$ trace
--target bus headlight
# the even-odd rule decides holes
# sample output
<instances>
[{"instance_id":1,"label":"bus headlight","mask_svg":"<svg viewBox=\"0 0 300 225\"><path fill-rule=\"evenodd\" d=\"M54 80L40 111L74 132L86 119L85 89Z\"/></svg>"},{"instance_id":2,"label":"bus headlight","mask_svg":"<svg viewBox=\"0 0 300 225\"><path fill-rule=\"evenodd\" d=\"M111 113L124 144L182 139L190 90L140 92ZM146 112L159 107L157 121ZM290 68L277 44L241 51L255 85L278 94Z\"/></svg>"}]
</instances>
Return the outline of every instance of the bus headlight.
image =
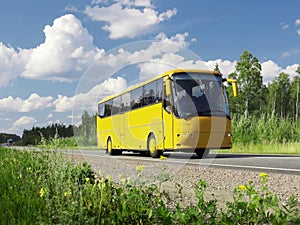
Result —
<instances>
[{"instance_id":1,"label":"bus headlight","mask_svg":"<svg viewBox=\"0 0 300 225\"><path fill-rule=\"evenodd\" d=\"M224 136L227 137L231 137L231 133L227 133L227 131Z\"/></svg>"}]
</instances>

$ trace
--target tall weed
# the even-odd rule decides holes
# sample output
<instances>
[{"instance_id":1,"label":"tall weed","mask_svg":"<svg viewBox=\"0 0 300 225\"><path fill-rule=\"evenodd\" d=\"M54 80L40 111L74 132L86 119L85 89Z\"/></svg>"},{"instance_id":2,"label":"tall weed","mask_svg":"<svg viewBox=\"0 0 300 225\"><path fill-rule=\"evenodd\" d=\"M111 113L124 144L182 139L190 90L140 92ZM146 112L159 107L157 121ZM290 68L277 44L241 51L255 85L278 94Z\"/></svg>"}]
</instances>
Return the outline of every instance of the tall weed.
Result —
<instances>
[{"instance_id":1,"label":"tall weed","mask_svg":"<svg viewBox=\"0 0 300 225\"><path fill-rule=\"evenodd\" d=\"M233 138L233 142L237 144L249 145L250 144L272 144L292 142L300 142L300 121L296 122L288 118L283 119L272 115L263 115L259 118L252 116L247 118L243 116L239 117L233 116L232 120Z\"/></svg>"}]
</instances>

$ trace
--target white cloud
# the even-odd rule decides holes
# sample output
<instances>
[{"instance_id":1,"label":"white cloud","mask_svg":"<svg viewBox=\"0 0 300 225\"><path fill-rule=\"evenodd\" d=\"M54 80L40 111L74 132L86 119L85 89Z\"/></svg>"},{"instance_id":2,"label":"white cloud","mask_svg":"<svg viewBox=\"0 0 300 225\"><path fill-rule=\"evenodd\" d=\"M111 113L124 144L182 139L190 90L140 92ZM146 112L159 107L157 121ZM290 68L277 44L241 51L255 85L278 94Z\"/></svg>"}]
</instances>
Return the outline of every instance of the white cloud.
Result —
<instances>
[{"instance_id":1,"label":"white cloud","mask_svg":"<svg viewBox=\"0 0 300 225\"><path fill-rule=\"evenodd\" d=\"M299 49L292 49L288 51L283 53L281 56L281 58L285 58L298 54L300 52Z\"/></svg>"},{"instance_id":2,"label":"white cloud","mask_svg":"<svg viewBox=\"0 0 300 225\"><path fill-rule=\"evenodd\" d=\"M53 104L55 107L55 112L66 112L72 109L73 105L73 101L74 97L70 97L59 95L58 94L58 98L55 100L54 100Z\"/></svg>"},{"instance_id":3,"label":"white cloud","mask_svg":"<svg viewBox=\"0 0 300 225\"><path fill-rule=\"evenodd\" d=\"M73 108L73 112L82 112L85 110L95 112L98 101L107 96L115 94L122 91L126 89L127 85L127 81L121 77L116 78L109 78L100 84L95 86L86 93L79 93L72 97L70 97L59 95L57 99L53 101L53 103L56 112L70 112Z\"/></svg>"},{"instance_id":4,"label":"white cloud","mask_svg":"<svg viewBox=\"0 0 300 225\"><path fill-rule=\"evenodd\" d=\"M53 97L50 96L46 97L42 97L35 93L33 93L27 98L29 99L22 99L18 97L16 98L12 98L14 97L10 96L6 98L0 99L0 105L1 111L14 112L29 112L34 110L38 110L42 109L49 108L52 106Z\"/></svg>"},{"instance_id":5,"label":"white cloud","mask_svg":"<svg viewBox=\"0 0 300 225\"><path fill-rule=\"evenodd\" d=\"M295 26L299 26L300 24L300 19L296 19L295 22ZM297 33L300 37L300 29L299 30L298 28Z\"/></svg>"},{"instance_id":6,"label":"white cloud","mask_svg":"<svg viewBox=\"0 0 300 225\"><path fill-rule=\"evenodd\" d=\"M92 0L91 3L92 4L97 5L95 4L107 3L110 1L108 0Z\"/></svg>"},{"instance_id":7,"label":"white cloud","mask_svg":"<svg viewBox=\"0 0 300 225\"><path fill-rule=\"evenodd\" d=\"M6 87L9 83L11 81L16 79L19 75L22 70L22 61L19 54L11 47L5 46L1 41L0 44L0 87Z\"/></svg>"},{"instance_id":8,"label":"white cloud","mask_svg":"<svg viewBox=\"0 0 300 225\"><path fill-rule=\"evenodd\" d=\"M153 7L152 2L151 4L151 0L116 0L116 2L118 2L123 5L129 6L142 7Z\"/></svg>"},{"instance_id":9,"label":"white cloud","mask_svg":"<svg viewBox=\"0 0 300 225\"><path fill-rule=\"evenodd\" d=\"M86 29L82 26L81 21L77 19L74 15L68 14L55 19L52 26L48 25L44 27L45 42L35 48L30 50L29 58L21 75L22 77L30 79L51 80L56 80L65 82L69 82L78 79L82 73L95 59L99 58L103 55L104 51L93 46L93 39Z\"/></svg>"},{"instance_id":10,"label":"white cloud","mask_svg":"<svg viewBox=\"0 0 300 225\"><path fill-rule=\"evenodd\" d=\"M281 24L280 22L281 29L284 30L288 29L290 26L290 25L282 22Z\"/></svg>"},{"instance_id":11,"label":"white cloud","mask_svg":"<svg viewBox=\"0 0 300 225\"><path fill-rule=\"evenodd\" d=\"M13 123L13 126L16 127L22 127L20 126L24 127L25 126L34 124L36 121L36 119L32 117L24 116L23 116Z\"/></svg>"},{"instance_id":12,"label":"white cloud","mask_svg":"<svg viewBox=\"0 0 300 225\"><path fill-rule=\"evenodd\" d=\"M217 63L218 65L220 70L222 74L226 77L229 77L227 76L235 71L236 61L233 61L218 59L215 60L211 60L207 62L206 63L207 67L211 70L215 70L214 69Z\"/></svg>"},{"instance_id":13,"label":"white cloud","mask_svg":"<svg viewBox=\"0 0 300 225\"><path fill-rule=\"evenodd\" d=\"M295 76L299 76L300 75L296 72L299 65L300 64L295 64L287 66L285 69L284 68L282 72L289 74L293 79Z\"/></svg>"},{"instance_id":14,"label":"white cloud","mask_svg":"<svg viewBox=\"0 0 300 225\"><path fill-rule=\"evenodd\" d=\"M110 33L109 36L112 39L117 39L126 37L128 38L132 38L136 37L141 34L147 33L152 27L167 20L176 15L177 11L176 9L168 10L164 12L160 13L151 8L150 1L128 1L124 0L120 3L116 3L107 7L101 7L97 6L93 7L86 7L85 12L92 20L99 21L108 22L102 28ZM142 9L138 8L134 8L130 6L142 6Z\"/></svg>"},{"instance_id":15,"label":"white cloud","mask_svg":"<svg viewBox=\"0 0 300 225\"><path fill-rule=\"evenodd\" d=\"M261 71L263 78L264 83L266 84L273 81L275 77L279 75L282 70L282 68L280 67L274 62L270 60L267 61L262 63L261 62L262 71Z\"/></svg>"},{"instance_id":16,"label":"white cloud","mask_svg":"<svg viewBox=\"0 0 300 225\"><path fill-rule=\"evenodd\" d=\"M117 71L124 67L128 66L128 65L144 63L153 61L157 61L161 60L160 64L176 64L176 61L170 59L167 55L174 54L173 59L181 51L187 53L186 56L189 54L195 59L196 58L194 53L183 47L188 45L190 43L187 39L188 35L187 33L181 34L177 34L169 38L168 39L164 33L161 33L157 36L155 41L135 42L131 43L115 49L104 56L100 59L91 67L86 72L82 80L87 80L90 82L98 82L99 78L99 71L101 71L102 77L110 75L113 71Z\"/></svg>"},{"instance_id":17,"label":"white cloud","mask_svg":"<svg viewBox=\"0 0 300 225\"><path fill-rule=\"evenodd\" d=\"M183 33L179 33L174 35L169 38L167 36L165 33L161 32L155 38L155 39L157 42L168 43L173 45L177 45L183 47L187 47L189 43L186 39L189 35L187 32Z\"/></svg>"},{"instance_id":18,"label":"white cloud","mask_svg":"<svg viewBox=\"0 0 300 225\"><path fill-rule=\"evenodd\" d=\"M295 64L288 66L285 68L280 67L279 65L274 62L270 60L267 61L262 63L261 62L262 68L262 74L264 83L266 84L273 81L280 73L285 73L289 74L291 78L293 78L298 75L296 71L298 67L298 64Z\"/></svg>"},{"instance_id":19,"label":"white cloud","mask_svg":"<svg viewBox=\"0 0 300 225\"><path fill-rule=\"evenodd\" d=\"M0 130L1 132L8 133L13 133L19 135L21 135L23 130L25 129L29 129L30 128L37 122L35 118L27 116L22 116L12 124L11 128L4 130L5 129Z\"/></svg>"}]
</instances>

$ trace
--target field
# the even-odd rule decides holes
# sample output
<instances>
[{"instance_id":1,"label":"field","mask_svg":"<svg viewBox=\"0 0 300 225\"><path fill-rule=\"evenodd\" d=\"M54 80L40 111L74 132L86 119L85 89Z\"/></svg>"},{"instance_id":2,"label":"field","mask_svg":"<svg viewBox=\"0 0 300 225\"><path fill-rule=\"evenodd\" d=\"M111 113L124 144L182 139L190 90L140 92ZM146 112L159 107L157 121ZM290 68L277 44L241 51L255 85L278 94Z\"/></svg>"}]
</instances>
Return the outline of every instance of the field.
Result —
<instances>
[{"instance_id":1,"label":"field","mask_svg":"<svg viewBox=\"0 0 300 225\"><path fill-rule=\"evenodd\" d=\"M197 204L182 208L161 189L159 184L145 185L138 180L134 182L124 178L121 183L115 183L108 177L104 177L100 174L95 174L87 163L75 163L66 159L62 152L53 148L60 141L56 139L53 145L44 145L41 152L29 151L20 151L12 149L0 148L1 171L0 190L0 220L4 224L115 224L240 224L296 224L300 222L299 203L295 196L290 196L285 205L280 203L276 194L271 192L267 186L269 174L259 174L260 185L256 186L251 181L247 184L237 186L233 191L233 201L227 202L225 208L217 208L217 200L207 200L203 197L207 187L205 180L200 180L195 188L195 195L198 200ZM138 177L143 176L143 166L136 167Z\"/></svg>"}]
</instances>

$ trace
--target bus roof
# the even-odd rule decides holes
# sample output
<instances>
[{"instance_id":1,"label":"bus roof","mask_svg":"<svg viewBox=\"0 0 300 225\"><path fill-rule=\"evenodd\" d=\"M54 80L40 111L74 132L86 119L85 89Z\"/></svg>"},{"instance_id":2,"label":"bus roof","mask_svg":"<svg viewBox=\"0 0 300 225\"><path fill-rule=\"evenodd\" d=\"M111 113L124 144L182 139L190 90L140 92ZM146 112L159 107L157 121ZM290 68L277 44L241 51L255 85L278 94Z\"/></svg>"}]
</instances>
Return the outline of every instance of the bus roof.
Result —
<instances>
[{"instance_id":1,"label":"bus roof","mask_svg":"<svg viewBox=\"0 0 300 225\"><path fill-rule=\"evenodd\" d=\"M166 76L170 77L175 74L178 73L203 73L222 76L221 72L209 70L190 69L173 69L175 70L171 70L157 76L141 83L133 86L133 87L128 88L125 90L117 94L108 96L99 101L99 103L101 103L112 99L125 93L135 89L144 85L160 78L166 77Z\"/></svg>"}]
</instances>

